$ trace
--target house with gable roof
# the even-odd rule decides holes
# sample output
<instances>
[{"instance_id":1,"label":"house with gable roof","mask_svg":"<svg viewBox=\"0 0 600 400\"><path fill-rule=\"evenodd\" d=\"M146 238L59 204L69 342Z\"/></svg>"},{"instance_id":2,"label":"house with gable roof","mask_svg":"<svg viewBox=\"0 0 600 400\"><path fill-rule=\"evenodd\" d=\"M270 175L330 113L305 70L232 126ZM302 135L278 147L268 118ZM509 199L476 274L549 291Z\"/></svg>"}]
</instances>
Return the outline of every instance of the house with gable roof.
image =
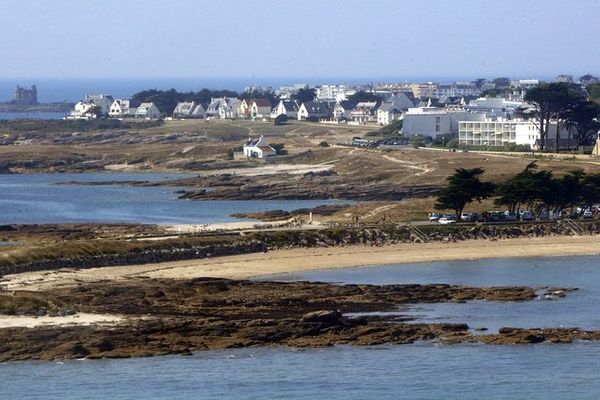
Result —
<instances>
[{"instance_id":1,"label":"house with gable roof","mask_svg":"<svg viewBox=\"0 0 600 400\"><path fill-rule=\"evenodd\" d=\"M255 118L264 118L269 117L272 109L272 105L269 99L265 98L256 98L251 101L250 110L250 117L254 119Z\"/></svg>"},{"instance_id":2,"label":"house with gable roof","mask_svg":"<svg viewBox=\"0 0 600 400\"><path fill-rule=\"evenodd\" d=\"M298 116L299 104L294 100L282 99L274 109L271 115L272 118L275 118L280 115L285 115L291 119L296 119Z\"/></svg>"},{"instance_id":3,"label":"house with gable roof","mask_svg":"<svg viewBox=\"0 0 600 400\"><path fill-rule=\"evenodd\" d=\"M324 102L313 101L303 102L299 108L298 113L298 120L309 120L318 121L318 120L331 117L332 113L328 104Z\"/></svg>"},{"instance_id":4,"label":"house with gable roof","mask_svg":"<svg viewBox=\"0 0 600 400\"><path fill-rule=\"evenodd\" d=\"M145 102L140 104L140 106L136 110L135 115L134 113L135 118L141 118L149 120L159 119L162 116L160 111L153 102Z\"/></svg>"},{"instance_id":5,"label":"house with gable roof","mask_svg":"<svg viewBox=\"0 0 600 400\"><path fill-rule=\"evenodd\" d=\"M381 101L367 101L357 103L355 107L351 112L351 117L354 122L360 124L373 123L377 121L377 111L381 105Z\"/></svg>"},{"instance_id":6,"label":"house with gable roof","mask_svg":"<svg viewBox=\"0 0 600 400\"><path fill-rule=\"evenodd\" d=\"M243 147L243 152L246 157L251 158L262 158L276 155L276 150L270 146L267 140L261 135L259 138L249 139Z\"/></svg>"},{"instance_id":7,"label":"house with gable roof","mask_svg":"<svg viewBox=\"0 0 600 400\"><path fill-rule=\"evenodd\" d=\"M381 125L387 125L396 120L401 118L406 111L410 108L414 108L414 103L405 93L400 93L389 98L388 101L383 102L377 111L377 122Z\"/></svg>"},{"instance_id":8,"label":"house with gable roof","mask_svg":"<svg viewBox=\"0 0 600 400\"><path fill-rule=\"evenodd\" d=\"M197 104L193 101L189 102L178 102L173 112L173 118L190 118Z\"/></svg>"},{"instance_id":9,"label":"house with gable roof","mask_svg":"<svg viewBox=\"0 0 600 400\"><path fill-rule=\"evenodd\" d=\"M337 121L351 120L351 112L355 107L357 103L350 100L345 100L337 102L333 110L333 118Z\"/></svg>"}]
</instances>

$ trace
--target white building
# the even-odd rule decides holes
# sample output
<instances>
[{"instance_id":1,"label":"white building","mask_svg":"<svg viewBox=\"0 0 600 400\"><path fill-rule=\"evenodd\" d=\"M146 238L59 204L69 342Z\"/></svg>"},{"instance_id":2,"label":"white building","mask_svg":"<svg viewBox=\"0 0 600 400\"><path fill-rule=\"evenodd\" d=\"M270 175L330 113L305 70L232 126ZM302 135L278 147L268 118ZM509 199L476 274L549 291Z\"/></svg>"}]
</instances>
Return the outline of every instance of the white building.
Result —
<instances>
[{"instance_id":1,"label":"white building","mask_svg":"<svg viewBox=\"0 0 600 400\"><path fill-rule=\"evenodd\" d=\"M400 93L391 97L380 106L377 111L377 123L381 125L387 125L396 120L401 119L404 113L410 108L414 107L413 101L404 93Z\"/></svg>"},{"instance_id":2,"label":"white building","mask_svg":"<svg viewBox=\"0 0 600 400\"><path fill-rule=\"evenodd\" d=\"M80 101L75 104L74 109L67 118L70 119L92 119L97 117L96 110L100 116L108 116L112 105L114 101L113 97L109 95L100 94L98 95L86 95L84 100Z\"/></svg>"},{"instance_id":3,"label":"white building","mask_svg":"<svg viewBox=\"0 0 600 400\"><path fill-rule=\"evenodd\" d=\"M136 108L131 106L130 100L122 99L115 99L110 107L109 113L109 117L114 118L122 118L135 115Z\"/></svg>"},{"instance_id":4,"label":"white building","mask_svg":"<svg viewBox=\"0 0 600 400\"><path fill-rule=\"evenodd\" d=\"M253 139L249 139L243 147L243 152L246 157L251 158L262 158L276 155L275 149L269 145L268 141L261 135L259 138Z\"/></svg>"},{"instance_id":5,"label":"white building","mask_svg":"<svg viewBox=\"0 0 600 400\"><path fill-rule=\"evenodd\" d=\"M523 79L521 80L511 80L511 87L515 88L524 89L529 89L538 85L541 82L537 79Z\"/></svg>"},{"instance_id":6,"label":"white building","mask_svg":"<svg viewBox=\"0 0 600 400\"><path fill-rule=\"evenodd\" d=\"M196 102L190 101L192 102L180 102L178 103L173 111L173 118L190 118L196 106Z\"/></svg>"},{"instance_id":7,"label":"white building","mask_svg":"<svg viewBox=\"0 0 600 400\"><path fill-rule=\"evenodd\" d=\"M371 102L358 102L354 108L351 112L351 117L354 122L360 124L373 123L377 123L377 111L382 103L375 101Z\"/></svg>"},{"instance_id":8,"label":"white building","mask_svg":"<svg viewBox=\"0 0 600 400\"><path fill-rule=\"evenodd\" d=\"M191 118L203 119L205 118L205 114L207 109L208 109L208 104L206 103L197 103L194 109L191 114Z\"/></svg>"},{"instance_id":9,"label":"white building","mask_svg":"<svg viewBox=\"0 0 600 400\"><path fill-rule=\"evenodd\" d=\"M250 106L250 117L254 119L255 118L267 118L271 115L272 107L270 100L266 98L258 98L252 100Z\"/></svg>"},{"instance_id":10,"label":"white building","mask_svg":"<svg viewBox=\"0 0 600 400\"><path fill-rule=\"evenodd\" d=\"M509 100L498 97L481 97L470 101L466 108L468 111L485 113L489 116L502 117L511 117L516 109L523 105L522 101Z\"/></svg>"},{"instance_id":11,"label":"white building","mask_svg":"<svg viewBox=\"0 0 600 400\"><path fill-rule=\"evenodd\" d=\"M141 103L139 107L137 107L135 114L134 113L135 118L141 118L149 120L160 119L161 113L153 102L144 102L146 103Z\"/></svg>"},{"instance_id":12,"label":"white building","mask_svg":"<svg viewBox=\"0 0 600 400\"><path fill-rule=\"evenodd\" d=\"M298 114L298 120L316 120L328 118L332 117L332 113L327 103L323 102L313 101L305 102L299 107Z\"/></svg>"},{"instance_id":13,"label":"white building","mask_svg":"<svg viewBox=\"0 0 600 400\"><path fill-rule=\"evenodd\" d=\"M506 119L494 120L488 118L483 121L459 121L459 143L469 146L477 146L488 147L503 146L513 144L526 146L530 149L538 150L540 138L538 125L530 120L515 119L509 120ZM556 123L551 123L549 127L545 145L546 148L554 148L556 137ZM569 135L569 130L562 126L559 141L560 147L566 147Z\"/></svg>"},{"instance_id":14,"label":"white building","mask_svg":"<svg viewBox=\"0 0 600 400\"><path fill-rule=\"evenodd\" d=\"M451 110L433 107L420 107L418 108L410 108L404 116L402 133L407 136L423 136L433 138L440 136L452 136L458 134L458 130L459 121L483 121L486 116L482 113L475 113L462 110Z\"/></svg>"},{"instance_id":15,"label":"white building","mask_svg":"<svg viewBox=\"0 0 600 400\"><path fill-rule=\"evenodd\" d=\"M273 118L283 114L284 115L291 119L297 119L299 107L298 103L294 100L281 100L278 104L274 109L272 115Z\"/></svg>"},{"instance_id":16,"label":"white building","mask_svg":"<svg viewBox=\"0 0 600 400\"><path fill-rule=\"evenodd\" d=\"M209 119L213 118L220 119L233 119L242 117L243 107L241 100L233 97L224 97L222 98L212 98L210 103L205 113L205 118Z\"/></svg>"},{"instance_id":17,"label":"white building","mask_svg":"<svg viewBox=\"0 0 600 400\"><path fill-rule=\"evenodd\" d=\"M347 87L344 85L322 85L316 87L315 90L316 97L318 100L325 101L327 100L332 101L338 101L345 100Z\"/></svg>"},{"instance_id":18,"label":"white building","mask_svg":"<svg viewBox=\"0 0 600 400\"><path fill-rule=\"evenodd\" d=\"M475 83L469 82L454 82L449 84L438 84L435 93L435 97L440 98L456 97L473 96L477 96L481 94L481 89L476 87Z\"/></svg>"}]
</instances>

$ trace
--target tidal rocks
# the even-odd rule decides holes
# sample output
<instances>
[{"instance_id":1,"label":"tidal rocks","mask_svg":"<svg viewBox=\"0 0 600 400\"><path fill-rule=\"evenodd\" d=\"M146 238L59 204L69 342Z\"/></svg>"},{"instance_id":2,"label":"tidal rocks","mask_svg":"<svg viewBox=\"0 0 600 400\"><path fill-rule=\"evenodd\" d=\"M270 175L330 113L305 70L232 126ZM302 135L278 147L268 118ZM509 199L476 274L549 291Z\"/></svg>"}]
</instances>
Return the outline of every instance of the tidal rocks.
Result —
<instances>
[{"instance_id":1,"label":"tidal rocks","mask_svg":"<svg viewBox=\"0 0 600 400\"><path fill-rule=\"evenodd\" d=\"M534 289L523 287L474 288L449 285L339 285L305 282L272 282L201 278L188 281L140 279L123 282L89 283L36 293L37 298L47 304L60 305L56 314L68 315L74 312L121 315L123 319L114 326L76 326L0 329L0 360L129 357L169 354L182 354L209 349L278 345L320 347L340 344L371 345L389 343L403 344L421 340L440 340L448 342L473 341L466 324L410 324L395 317L369 316L369 312L397 310L398 304L482 299L522 300L535 298ZM348 318L345 313L368 313L359 318ZM15 299L25 298L29 293L15 292ZM522 337L506 331L503 337Z\"/></svg>"}]
</instances>

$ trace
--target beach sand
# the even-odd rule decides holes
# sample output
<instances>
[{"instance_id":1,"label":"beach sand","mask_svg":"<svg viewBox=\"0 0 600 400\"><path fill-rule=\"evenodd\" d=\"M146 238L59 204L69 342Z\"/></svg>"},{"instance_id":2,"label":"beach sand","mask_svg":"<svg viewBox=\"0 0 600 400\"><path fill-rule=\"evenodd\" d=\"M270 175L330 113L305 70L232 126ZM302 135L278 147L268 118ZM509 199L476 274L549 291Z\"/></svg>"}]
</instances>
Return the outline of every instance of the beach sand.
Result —
<instances>
[{"instance_id":1,"label":"beach sand","mask_svg":"<svg viewBox=\"0 0 600 400\"><path fill-rule=\"evenodd\" d=\"M72 269L64 270L30 272L6 276L0 283L10 290L39 290L86 282L121 280L138 277L144 277L174 279L187 279L199 277L213 277L239 279L282 273L293 273L311 270L408 263L494 258L560 256L600 254L600 235L598 236L561 236L523 239L489 240L472 240L454 243L411 243L381 246L382 247L358 246L279 250L264 253L219 257L197 260L188 260L151 264L98 268L79 270Z\"/></svg>"}]
</instances>

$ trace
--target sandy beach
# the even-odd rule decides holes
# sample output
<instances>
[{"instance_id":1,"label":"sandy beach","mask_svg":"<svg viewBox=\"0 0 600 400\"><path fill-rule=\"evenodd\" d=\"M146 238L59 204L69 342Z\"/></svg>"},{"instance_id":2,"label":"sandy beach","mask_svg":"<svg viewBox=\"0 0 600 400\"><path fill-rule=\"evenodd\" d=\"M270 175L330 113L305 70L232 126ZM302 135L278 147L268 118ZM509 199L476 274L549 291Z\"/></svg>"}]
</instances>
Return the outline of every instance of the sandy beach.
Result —
<instances>
[{"instance_id":1,"label":"sandy beach","mask_svg":"<svg viewBox=\"0 0 600 400\"><path fill-rule=\"evenodd\" d=\"M37 290L86 282L113 280L122 280L135 277L143 277L177 279L187 279L199 277L214 277L240 279L279 273L293 273L311 270L407 263L494 258L560 256L600 254L600 236L558 236L525 239L487 240L475 240L453 243L422 243L387 245L379 247L359 246L280 250L257 254L251 254L151 264L87 269L82 270L66 269L60 270L31 272L5 276L0 283L9 290Z\"/></svg>"}]
</instances>

